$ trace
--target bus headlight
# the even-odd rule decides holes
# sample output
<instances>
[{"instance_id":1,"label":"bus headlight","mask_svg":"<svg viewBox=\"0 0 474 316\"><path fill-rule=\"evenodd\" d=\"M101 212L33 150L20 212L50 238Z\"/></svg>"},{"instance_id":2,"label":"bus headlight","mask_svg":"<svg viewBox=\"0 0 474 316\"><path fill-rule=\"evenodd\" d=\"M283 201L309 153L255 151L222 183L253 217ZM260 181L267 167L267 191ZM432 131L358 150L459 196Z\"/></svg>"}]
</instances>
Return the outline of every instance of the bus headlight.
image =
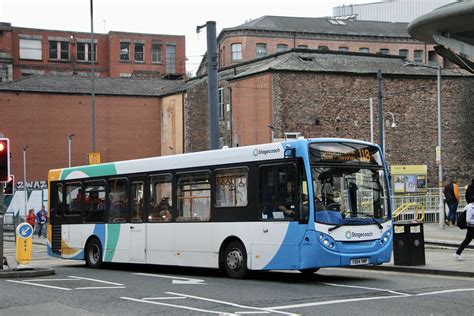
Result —
<instances>
[{"instance_id":1,"label":"bus headlight","mask_svg":"<svg viewBox=\"0 0 474 316\"><path fill-rule=\"evenodd\" d=\"M333 251L337 250L337 245L333 238L331 236L321 233L320 234L318 238L318 239L321 245L328 249L333 250Z\"/></svg>"},{"instance_id":2,"label":"bus headlight","mask_svg":"<svg viewBox=\"0 0 474 316\"><path fill-rule=\"evenodd\" d=\"M386 232L381 236L380 243L382 245L386 243L390 240L391 235L391 231L390 230Z\"/></svg>"}]
</instances>

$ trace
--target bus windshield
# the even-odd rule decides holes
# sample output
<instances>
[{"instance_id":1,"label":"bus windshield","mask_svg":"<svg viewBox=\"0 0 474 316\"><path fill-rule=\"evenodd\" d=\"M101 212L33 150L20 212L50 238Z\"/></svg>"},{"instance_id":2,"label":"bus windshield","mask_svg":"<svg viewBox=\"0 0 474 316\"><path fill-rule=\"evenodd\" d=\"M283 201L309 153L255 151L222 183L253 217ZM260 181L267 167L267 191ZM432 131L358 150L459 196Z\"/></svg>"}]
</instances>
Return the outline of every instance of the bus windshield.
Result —
<instances>
[{"instance_id":1,"label":"bus windshield","mask_svg":"<svg viewBox=\"0 0 474 316\"><path fill-rule=\"evenodd\" d=\"M311 171L315 200L315 222L333 225L378 223L389 219L385 176L381 157L377 147L365 144L349 143L312 143L310 147Z\"/></svg>"}]
</instances>

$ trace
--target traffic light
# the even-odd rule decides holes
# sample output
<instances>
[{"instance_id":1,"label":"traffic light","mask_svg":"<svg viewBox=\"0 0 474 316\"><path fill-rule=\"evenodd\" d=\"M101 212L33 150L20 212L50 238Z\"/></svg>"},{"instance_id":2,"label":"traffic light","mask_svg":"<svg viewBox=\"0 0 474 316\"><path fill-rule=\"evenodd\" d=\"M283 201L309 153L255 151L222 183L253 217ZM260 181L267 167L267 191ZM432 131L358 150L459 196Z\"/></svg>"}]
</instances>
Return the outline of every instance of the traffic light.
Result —
<instances>
[{"instance_id":1,"label":"traffic light","mask_svg":"<svg viewBox=\"0 0 474 316\"><path fill-rule=\"evenodd\" d=\"M7 138L0 138L0 182L7 182L9 181L10 171L10 158L9 139Z\"/></svg>"},{"instance_id":2,"label":"traffic light","mask_svg":"<svg viewBox=\"0 0 474 316\"><path fill-rule=\"evenodd\" d=\"M15 186L15 180L14 175L11 175L10 177L10 181L5 183L4 186L4 195L12 195L14 194Z\"/></svg>"}]
</instances>

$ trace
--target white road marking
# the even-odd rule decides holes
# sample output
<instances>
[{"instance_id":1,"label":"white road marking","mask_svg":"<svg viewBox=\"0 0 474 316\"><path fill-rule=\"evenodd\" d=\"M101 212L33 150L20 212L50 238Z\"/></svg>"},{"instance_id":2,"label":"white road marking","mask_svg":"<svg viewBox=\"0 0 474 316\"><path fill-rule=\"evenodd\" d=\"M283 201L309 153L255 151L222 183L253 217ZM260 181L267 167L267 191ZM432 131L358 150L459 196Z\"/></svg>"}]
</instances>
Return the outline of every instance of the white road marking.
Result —
<instances>
[{"instance_id":1,"label":"white road marking","mask_svg":"<svg viewBox=\"0 0 474 316\"><path fill-rule=\"evenodd\" d=\"M416 276L420 278L444 279L459 280L464 280L472 282L474 282L474 278L470 277L462 276L456 276L436 275L424 274L416 273ZM366 269L368 270L363 270L365 274L366 273L376 274L393 275L405 276L406 277L411 275L409 274L411 273L383 270L370 270ZM336 271L340 270L341 271L345 271L349 272L354 273L354 269L348 268L324 268L324 270L319 270L322 271L332 271L330 270ZM323 274L326 275L328 274Z\"/></svg>"},{"instance_id":2,"label":"white road marking","mask_svg":"<svg viewBox=\"0 0 474 316\"><path fill-rule=\"evenodd\" d=\"M121 297L121 299L133 301L143 303L159 305L172 307L189 310L202 312L215 314L224 315L235 315L231 313L230 313L215 311L185 306L178 305L166 303L151 301L141 299L137 299L128 297Z\"/></svg>"},{"instance_id":3,"label":"white road marking","mask_svg":"<svg viewBox=\"0 0 474 316\"><path fill-rule=\"evenodd\" d=\"M8 282L18 283L23 284L36 286L41 287L51 288L55 289L64 290L71 290L73 289L67 288L59 287L42 284L40 284L29 282L22 281L10 280L5 280Z\"/></svg>"},{"instance_id":4,"label":"white road marking","mask_svg":"<svg viewBox=\"0 0 474 316\"><path fill-rule=\"evenodd\" d=\"M107 284L119 286L124 286L124 284L123 284L112 282L100 280L89 278L80 277L74 276L68 276L68 277L76 279L85 280L96 282Z\"/></svg>"},{"instance_id":5,"label":"white road marking","mask_svg":"<svg viewBox=\"0 0 474 316\"><path fill-rule=\"evenodd\" d=\"M78 287L73 289L78 290L83 290L100 289L123 289L127 287L123 286L111 286L109 287Z\"/></svg>"},{"instance_id":6,"label":"white road marking","mask_svg":"<svg viewBox=\"0 0 474 316\"><path fill-rule=\"evenodd\" d=\"M144 300L158 300L175 299L186 299L186 297L173 297L170 296L166 297L162 297L146 298L141 298Z\"/></svg>"},{"instance_id":7,"label":"white road marking","mask_svg":"<svg viewBox=\"0 0 474 316\"><path fill-rule=\"evenodd\" d=\"M100 286L92 287L94 286L84 287L77 287L73 289L78 290L85 290L108 289L122 289L126 287L123 284L112 282L95 279L72 276L68 276L68 279L32 279L19 281L9 280L6 281L17 283L49 288L65 290L74 290L71 288L60 287L42 284L36 282L44 282L67 281L89 281L108 284L113 286Z\"/></svg>"},{"instance_id":8,"label":"white road marking","mask_svg":"<svg viewBox=\"0 0 474 316\"><path fill-rule=\"evenodd\" d=\"M291 305L281 306L268 307L269 310L278 310L308 307L336 304L352 302L366 301L375 300L385 299L404 298L420 296L432 295L436 295L448 293L474 291L474 288L469 288L465 289L456 289L437 291L424 293L414 294L401 293L401 295L387 296L371 297L348 299L334 300L328 301L314 302L298 304ZM386 291L393 293L400 293L393 291L386 290L380 289ZM346 287L364 288L366 287L350 286ZM371 289L370 287L366 289Z\"/></svg>"},{"instance_id":9,"label":"white road marking","mask_svg":"<svg viewBox=\"0 0 474 316\"><path fill-rule=\"evenodd\" d=\"M241 312L236 312L234 313L239 315L242 314L268 314L271 312L259 311L251 311L249 312L243 311Z\"/></svg>"},{"instance_id":10,"label":"white road marking","mask_svg":"<svg viewBox=\"0 0 474 316\"><path fill-rule=\"evenodd\" d=\"M289 313L276 311L271 308L262 308L243 305L235 303L218 300L201 297L183 294L172 292L164 292L167 294L181 296L194 299L207 301L215 303L218 303L235 307L241 308L252 309L260 311L270 312L289 315L294 315L293 313Z\"/></svg>"},{"instance_id":11,"label":"white road marking","mask_svg":"<svg viewBox=\"0 0 474 316\"><path fill-rule=\"evenodd\" d=\"M424 293L416 294L416 296L435 295L439 294L450 293L461 292L474 291L474 288L467 288L465 289L456 289L446 290L430 292Z\"/></svg>"},{"instance_id":12,"label":"white road marking","mask_svg":"<svg viewBox=\"0 0 474 316\"><path fill-rule=\"evenodd\" d=\"M409 296L411 294L399 292L391 290L386 289L367 287L359 286L347 285L337 284L331 283L321 282L319 283L323 284L336 287L342 287L351 288L362 289L378 291L386 292L391 293L397 295L407 295Z\"/></svg>"},{"instance_id":13,"label":"white road marking","mask_svg":"<svg viewBox=\"0 0 474 316\"><path fill-rule=\"evenodd\" d=\"M136 275L147 276L156 277L160 278L173 279L172 284L187 284L206 285L205 280L189 278L171 276L161 275L156 274L138 273L132 273Z\"/></svg>"},{"instance_id":14,"label":"white road marking","mask_svg":"<svg viewBox=\"0 0 474 316\"><path fill-rule=\"evenodd\" d=\"M390 296L370 297L362 298L348 299L334 300L330 301L314 302L298 304L282 306L268 307L268 310L279 310L297 308L305 307L309 307L325 305L336 304L352 302L364 301L373 300L386 299L399 298L410 297L408 296L401 295L398 295L394 296Z\"/></svg>"},{"instance_id":15,"label":"white road marking","mask_svg":"<svg viewBox=\"0 0 474 316\"><path fill-rule=\"evenodd\" d=\"M73 279L70 278L66 279L36 279L24 280L22 281L29 282L39 282L56 281L79 281L79 279Z\"/></svg>"}]
</instances>

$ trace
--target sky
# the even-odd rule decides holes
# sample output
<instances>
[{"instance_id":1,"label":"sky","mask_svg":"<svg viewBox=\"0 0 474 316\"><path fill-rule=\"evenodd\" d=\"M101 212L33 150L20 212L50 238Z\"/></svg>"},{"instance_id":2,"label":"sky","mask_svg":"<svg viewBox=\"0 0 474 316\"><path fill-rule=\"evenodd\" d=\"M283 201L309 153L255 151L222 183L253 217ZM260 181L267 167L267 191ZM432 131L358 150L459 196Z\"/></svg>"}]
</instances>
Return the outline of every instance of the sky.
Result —
<instances>
[{"instance_id":1,"label":"sky","mask_svg":"<svg viewBox=\"0 0 474 316\"><path fill-rule=\"evenodd\" d=\"M94 14L94 33L106 33L110 31L116 31L159 34L182 35L186 37L187 72L195 73L206 50L206 34L204 29L197 35L196 26L204 24L208 21L216 21L217 35L224 28L234 27L265 15L291 16L298 17L322 17L332 15L332 7L343 5L377 2L376 0L225 0L111 0L93 0ZM10 22L13 26L22 27L87 32L91 32L90 11L90 0L0 0L0 22Z\"/></svg>"}]
</instances>

